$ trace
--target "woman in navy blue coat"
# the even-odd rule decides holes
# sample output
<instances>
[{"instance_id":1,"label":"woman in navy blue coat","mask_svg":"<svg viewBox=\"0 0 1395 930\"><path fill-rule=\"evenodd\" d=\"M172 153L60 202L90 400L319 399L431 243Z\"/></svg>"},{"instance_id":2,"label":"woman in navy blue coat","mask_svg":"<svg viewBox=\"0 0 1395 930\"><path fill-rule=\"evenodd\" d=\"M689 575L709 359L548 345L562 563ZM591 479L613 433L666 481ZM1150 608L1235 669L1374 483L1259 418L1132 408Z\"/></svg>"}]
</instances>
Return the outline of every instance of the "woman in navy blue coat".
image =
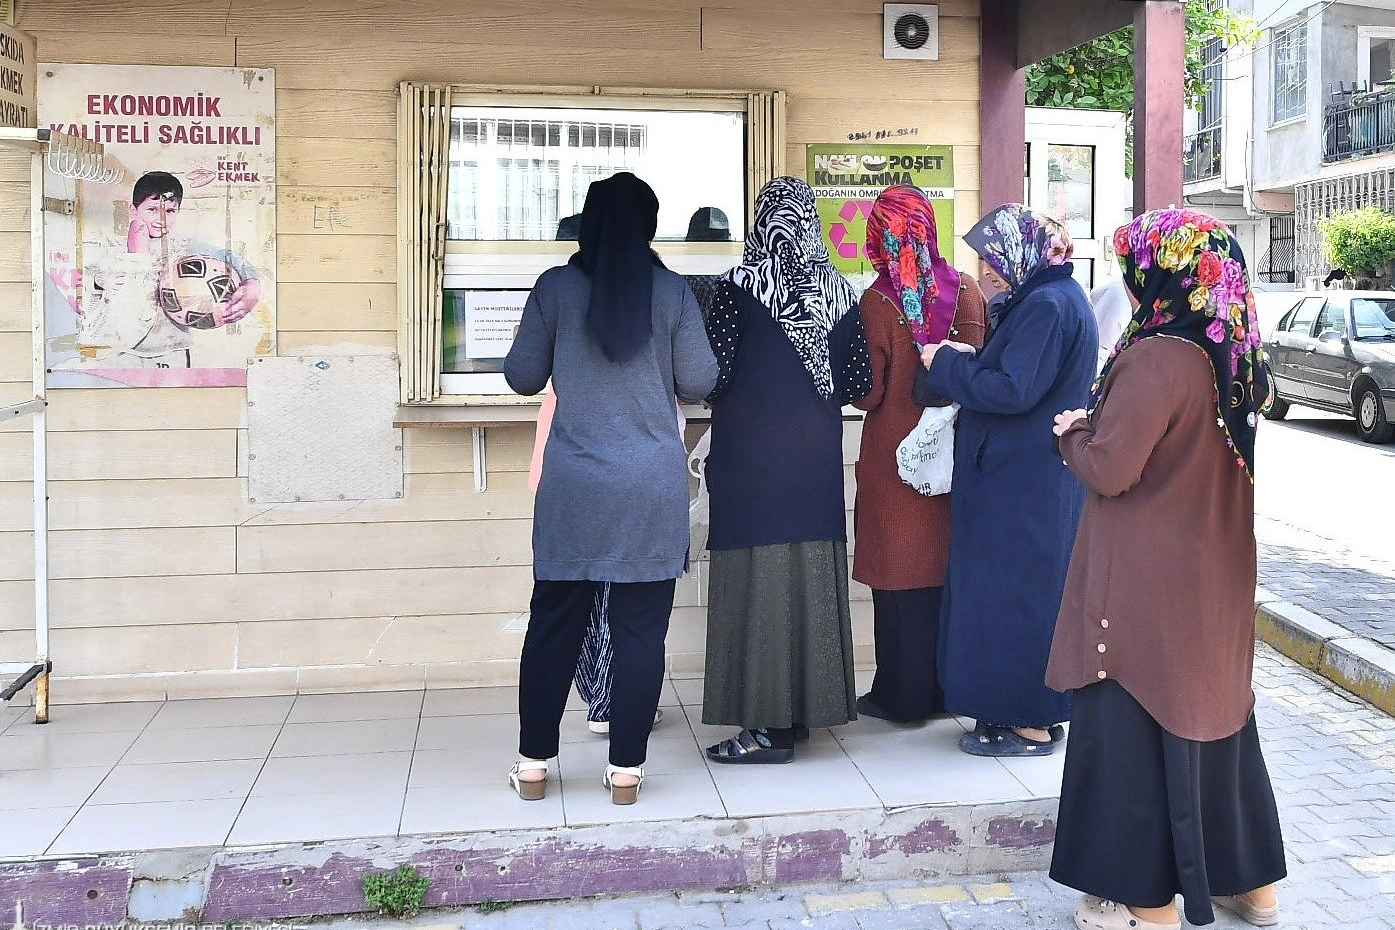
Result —
<instances>
[{"instance_id":1,"label":"woman in navy blue coat","mask_svg":"<svg viewBox=\"0 0 1395 930\"><path fill-rule=\"evenodd\" d=\"M1013 203L991 212L964 238L982 258L981 275L1007 293L996 312L996 322L982 351L950 341L925 347L917 391L959 403L951 499L951 546L942 617L939 659L947 711L977 719L977 729L960 740L960 749L976 756L1050 755L1062 732L1056 725L1069 718L1069 697L1045 686L1044 675L1072 547L1084 499L1083 486L1063 464L1052 431L1055 413L1085 405L1096 367L1097 329L1087 295L1072 276L1070 237L1057 222Z\"/></svg>"}]
</instances>

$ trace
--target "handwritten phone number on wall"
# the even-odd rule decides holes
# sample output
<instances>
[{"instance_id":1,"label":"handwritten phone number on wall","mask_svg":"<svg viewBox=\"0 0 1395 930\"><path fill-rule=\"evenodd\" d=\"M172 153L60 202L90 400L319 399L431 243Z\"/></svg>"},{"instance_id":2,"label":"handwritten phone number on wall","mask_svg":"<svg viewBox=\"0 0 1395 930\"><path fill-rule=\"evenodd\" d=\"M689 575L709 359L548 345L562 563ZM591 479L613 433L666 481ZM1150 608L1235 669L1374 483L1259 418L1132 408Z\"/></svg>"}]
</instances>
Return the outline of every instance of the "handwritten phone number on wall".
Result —
<instances>
[{"instance_id":1,"label":"handwritten phone number on wall","mask_svg":"<svg viewBox=\"0 0 1395 930\"><path fill-rule=\"evenodd\" d=\"M885 129L873 131L862 131L848 133L847 137L848 141L866 141L883 140L893 138L917 136L919 132L918 127L903 127L895 129Z\"/></svg>"}]
</instances>

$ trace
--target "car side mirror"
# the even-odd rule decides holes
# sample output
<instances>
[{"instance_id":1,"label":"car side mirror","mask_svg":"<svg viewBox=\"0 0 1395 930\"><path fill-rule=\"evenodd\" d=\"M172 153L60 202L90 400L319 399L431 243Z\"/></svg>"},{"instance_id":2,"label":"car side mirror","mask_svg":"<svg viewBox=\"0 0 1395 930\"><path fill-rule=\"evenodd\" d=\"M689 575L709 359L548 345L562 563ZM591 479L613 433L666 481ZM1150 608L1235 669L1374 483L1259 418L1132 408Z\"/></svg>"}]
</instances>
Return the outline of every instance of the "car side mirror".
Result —
<instances>
[{"instance_id":1,"label":"car side mirror","mask_svg":"<svg viewBox=\"0 0 1395 930\"><path fill-rule=\"evenodd\" d=\"M1340 331L1334 330L1326 330L1319 335L1319 340L1326 343L1335 343L1339 344L1345 342L1345 336Z\"/></svg>"}]
</instances>

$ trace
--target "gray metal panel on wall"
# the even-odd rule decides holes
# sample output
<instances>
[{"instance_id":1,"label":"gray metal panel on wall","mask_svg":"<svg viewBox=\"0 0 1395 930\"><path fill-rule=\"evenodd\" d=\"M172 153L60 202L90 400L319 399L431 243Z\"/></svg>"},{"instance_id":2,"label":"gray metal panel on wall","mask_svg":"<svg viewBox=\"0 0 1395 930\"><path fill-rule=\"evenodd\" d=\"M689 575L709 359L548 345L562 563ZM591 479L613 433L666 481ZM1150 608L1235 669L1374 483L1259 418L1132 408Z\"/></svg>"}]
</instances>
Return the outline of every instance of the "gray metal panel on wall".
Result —
<instances>
[{"instance_id":1,"label":"gray metal panel on wall","mask_svg":"<svg viewBox=\"0 0 1395 930\"><path fill-rule=\"evenodd\" d=\"M386 355L332 356L300 356L254 358L248 363L247 396L249 500L254 503L391 499L403 497L402 431L392 427L399 393L398 357Z\"/></svg>"}]
</instances>

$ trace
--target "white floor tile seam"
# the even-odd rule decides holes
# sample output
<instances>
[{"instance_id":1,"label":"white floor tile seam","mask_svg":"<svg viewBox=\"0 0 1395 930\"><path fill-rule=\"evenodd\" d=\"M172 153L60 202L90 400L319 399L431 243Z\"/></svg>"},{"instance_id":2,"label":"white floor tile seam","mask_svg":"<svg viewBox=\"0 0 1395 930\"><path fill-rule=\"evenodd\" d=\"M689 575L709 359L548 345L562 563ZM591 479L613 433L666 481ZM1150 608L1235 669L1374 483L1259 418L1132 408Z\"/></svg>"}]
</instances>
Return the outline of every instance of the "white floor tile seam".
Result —
<instances>
[{"instance_id":1,"label":"white floor tile seam","mask_svg":"<svg viewBox=\"0 0 1395 930\"><path fill-rule=\"evenodd\" d=\"M408 795L411 790L411 776L417 760L418 745L420 741L421 729L423 725L425 706L425 697L423 688L423 702L414 735L413 744L407 767L407 779L402 792L402 803L399 807L396 830L397 835L401 836L407 804Z\"/></svg>"}]
</instances>

